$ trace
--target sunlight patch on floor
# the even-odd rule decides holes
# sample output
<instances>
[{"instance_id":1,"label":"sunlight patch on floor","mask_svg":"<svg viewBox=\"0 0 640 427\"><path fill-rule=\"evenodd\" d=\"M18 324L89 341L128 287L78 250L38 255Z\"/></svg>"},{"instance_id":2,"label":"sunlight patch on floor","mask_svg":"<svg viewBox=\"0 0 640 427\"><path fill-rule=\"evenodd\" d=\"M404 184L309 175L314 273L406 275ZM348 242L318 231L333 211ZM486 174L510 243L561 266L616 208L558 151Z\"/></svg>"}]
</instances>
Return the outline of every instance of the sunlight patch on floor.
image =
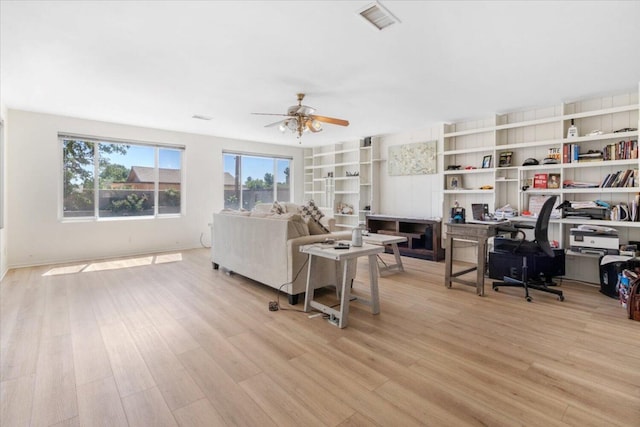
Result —
<instances>
[{"instance_id":1,"label":"sunlight patch on floor","mask_svg":"<svg viewBox=\"0 0 640 427\"><path fill-rule=\"evenodd\" d=\"M155 264L162 264L182 261L182 253L174 253L170 254L165 254L154 256L149 256L123 259L106 261L87 264L81 264L59 267L55 267L42 274L42 276L54 276L59 275L92 272L130 268Z\"/></svg>"},{"instance_id":2,"label":"sunlight patch on floor","mask_svg":"<svg viewBox=\"0 0 640 427\"><path fill-rule=\"evenodd\" d=\"M155 263L156 264L160 264L165 263L182 261L182 253L176 253L174 254L165 254L156 256Z\"/></svg>"},{"instance_id":3,"label":"sunlight patch on floor","mask_svg":"<svg viewBox=\"0 0 640 427\"><path fill-rule=\"evenodd\" d=\"M153 256L148 256L150 257L132 258L94 263L91 264L82 272L102 271L119 269L128 268L147 265L151 265L153 261Z\"/></svg>"},{"instance_id":4,"label":"sunlight patch on floor","mask_svg":"<svg viewBox=\"0 0 640 427\"><path fill-rule=\"evenodd\" d=\"M44 273L42 276L53 276L58 275L78 273L82 271L89 264L81 264L77 265L67 266L53 268Z\"/></svg>"}]
</instances>

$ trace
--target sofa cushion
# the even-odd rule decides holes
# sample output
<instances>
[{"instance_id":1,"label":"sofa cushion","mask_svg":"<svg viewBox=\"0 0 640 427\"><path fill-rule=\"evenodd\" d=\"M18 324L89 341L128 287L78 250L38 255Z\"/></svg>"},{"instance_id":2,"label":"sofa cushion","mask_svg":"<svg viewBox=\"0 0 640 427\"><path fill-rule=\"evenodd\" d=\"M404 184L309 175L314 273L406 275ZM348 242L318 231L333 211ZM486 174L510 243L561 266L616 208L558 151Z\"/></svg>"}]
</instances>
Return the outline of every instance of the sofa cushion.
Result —
<instances>
[{"instance_id":1,"label":"sofa cushion","mask_svg":"<svg viewBox=\"0 0 640 427\"><path fill-rule=\"evenodd\" d=\"M237 215L244 216L250 216L251 212L252 211L244 210L246 209L234 210L226 208L220 211L221 214Z\"/></svg>"},{"instance_id":2,"label":"sofa cushion","mask_svg":"<svg viewBox=\"0 0 640 427\"><path fill-rule=\"evenodd\" d=\"M324 234L329 233L329 230L320 223L321 218L325 217L320 209L313 200L309 200L307 203L301 206L302 215L305 220L310 219L314 221L324 232L322 233L316 233L319 234ZM312 226L309 226L310 232ZM309 225L309 222L306 224Z\"/></svg>"},{"instance_id":3,"label":"sofa cushion","mask_svg":"<svg viewBox=\"0 0 640 427\"><path fill-rule=\"evenodd\" d=\"M309 217L305 219L305 221L310 235L314 235L327 234L329 233L325 226L324 226L319 222L310 217Z\"/></svg>"},{"instance_id":4,"label":"sofa cushion","mask_svg":"<svg viewBox=\"0 0 640 427\"><path fill-rule=\"evenodd\" d=\"M286 213L286 209L277 201L274 201L270 210L271 213L278 214L282 214Z\"/></svg>"},{"instance_id":5,"label":"sofa cushion","mask_svg":"<svg viewBox=\"0 0 640 427\"><path fill-rule=\"evenodd\" d=\"M272 204L259 202L258 204L257 202L252 210L252 212L270 213L272 206Z\"/></svg>"},{"instance_id":6,"label":"sofa cushion","mask_svg":"<svg viewBox=\"0 0 640 427\"><path fill-rule=\"evenodd\" d=\"M299 205L295 203L289 202L283 202L279 203L281 204L287 213L296 213L300 214L301 213L301 209Z\"/></svg>"}]
</instances>

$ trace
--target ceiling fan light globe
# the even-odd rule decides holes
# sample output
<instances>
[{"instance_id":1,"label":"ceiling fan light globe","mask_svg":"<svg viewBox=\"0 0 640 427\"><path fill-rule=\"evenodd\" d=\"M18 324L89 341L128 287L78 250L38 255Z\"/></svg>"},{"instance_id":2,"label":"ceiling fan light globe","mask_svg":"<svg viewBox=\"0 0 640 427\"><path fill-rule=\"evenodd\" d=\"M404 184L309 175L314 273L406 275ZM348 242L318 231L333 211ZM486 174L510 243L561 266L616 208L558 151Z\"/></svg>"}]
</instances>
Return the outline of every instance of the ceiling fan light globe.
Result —
<instances>
[{"instance_id":1,"label":"ceiling fan light globe","mask_svg":"<svg viewBox=\"0 0 640 427\"><path fill-rule=\"evenodd\" d=\"M287 126L286 126L285 122L283 122L278 125L278 127L279 131L283 133L287 130Z\"/></svg>"},{"instance_id":2,"label":"ceiling fan light globe","mask_svg":"<svg viewBox=\"0 0 640 427\"><path fill-rule=\"evenodd\" d=\"M310 127L316 132L322 130L322 125L319 121L314 119L309 123L309 127Z\"/></svg>"},{"instance_id":3,"label":"ceiling fan light globe","mask_svg":"<svg viewBox=\"0 0 640 427\"><path fill-rule=\"evenodd\" d=\"M288 128L290 131L295 132L296 132L298 128L298 123L297 119L291 119L286 122L287 129Z\"/></svg>"}]
</instances>

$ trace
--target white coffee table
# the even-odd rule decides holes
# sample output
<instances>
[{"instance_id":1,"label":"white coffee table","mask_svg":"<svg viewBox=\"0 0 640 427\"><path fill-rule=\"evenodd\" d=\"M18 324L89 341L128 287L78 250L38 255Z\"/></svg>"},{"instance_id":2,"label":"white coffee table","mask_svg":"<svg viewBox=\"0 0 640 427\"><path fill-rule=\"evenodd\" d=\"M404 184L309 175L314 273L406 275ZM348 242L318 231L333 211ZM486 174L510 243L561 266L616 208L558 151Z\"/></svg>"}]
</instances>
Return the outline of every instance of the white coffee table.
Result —
<instances>
[{"instance_id":1,"label":"white coffee table","mask_svg":"<svg viewBox=\"0 0 640 427\"><path fill-rule=\"evenodd\" d=\"M333 245L318 244L301 246L299 251L309 255L304 311L308 312L313 308L330 315L330 320L337 320L337 327L344 328L348 325L349 301L358 301L370 306L373 314L379 314L378 274L376 256L385 250L383 246L364 243L362 247L350 247L346 249L335 249ZM342 284L338 285L340 297L340 311L313 300L314 288L312 284L312 265L317 257L331 259L342 265ZM357 258L363 256L369 256L370 301L359 296L351 297L351 282L347 280L349 271L355 272L357 267Z\"/></svg>"},{"instance_id":2,"label":"white coffee table","mask_svg":"<svg viewBox=\"0 0 640 427\"><path fill-rule=\"evenodd\" d=\"M376 245L386 246L387 245L391 246L395 259L396 263L387 265L383 260L381 260L384 266L378 268L380 273L390 271L404 271L402 262L398 247L398 243L402 243L407 242L407 238L402 236L379 234L370 233L362 237L364 242Z\"/></svg>"}]
</instances>

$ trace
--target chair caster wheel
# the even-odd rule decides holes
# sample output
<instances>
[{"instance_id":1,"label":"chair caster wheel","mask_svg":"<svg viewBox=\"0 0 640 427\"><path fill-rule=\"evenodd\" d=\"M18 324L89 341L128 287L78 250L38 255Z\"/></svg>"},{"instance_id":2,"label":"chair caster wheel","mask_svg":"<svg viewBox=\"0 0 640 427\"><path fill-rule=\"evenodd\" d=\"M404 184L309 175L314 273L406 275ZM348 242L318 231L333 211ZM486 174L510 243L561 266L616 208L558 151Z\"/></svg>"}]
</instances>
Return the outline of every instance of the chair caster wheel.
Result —
<instances>
[{"instance_id":1,"label":"chair caster wheel","mask_svg":"<svg viewBox=\"0 0 640 427\"><path fill-rule=\"evenodd\" d=\"M533 301L532 300L532 297L528 296L527 298L526 296L526 301L529 302Z\"/></svg>"},{"instance_id":2,"label":"chair caster wheel","mask_svg":"<svg viewBox=\"0 0 640 427\"><path fill-rule=\"evenodd\" d=\"M496 287L495 287L492 289L496 292L497 292L500 290Z\"/></svg>"},{"instance_id":3,"label":"chair caster wheel","mask_svg":"<svg viewBox=\"0 0 640 427\"><path fill-rule=\"evenodd\" d=\"M561 302L565 300L563 299L565 299L563 295L560 295L558 298L560 302L561 300Z\"/></svg>"}]
</instances>

